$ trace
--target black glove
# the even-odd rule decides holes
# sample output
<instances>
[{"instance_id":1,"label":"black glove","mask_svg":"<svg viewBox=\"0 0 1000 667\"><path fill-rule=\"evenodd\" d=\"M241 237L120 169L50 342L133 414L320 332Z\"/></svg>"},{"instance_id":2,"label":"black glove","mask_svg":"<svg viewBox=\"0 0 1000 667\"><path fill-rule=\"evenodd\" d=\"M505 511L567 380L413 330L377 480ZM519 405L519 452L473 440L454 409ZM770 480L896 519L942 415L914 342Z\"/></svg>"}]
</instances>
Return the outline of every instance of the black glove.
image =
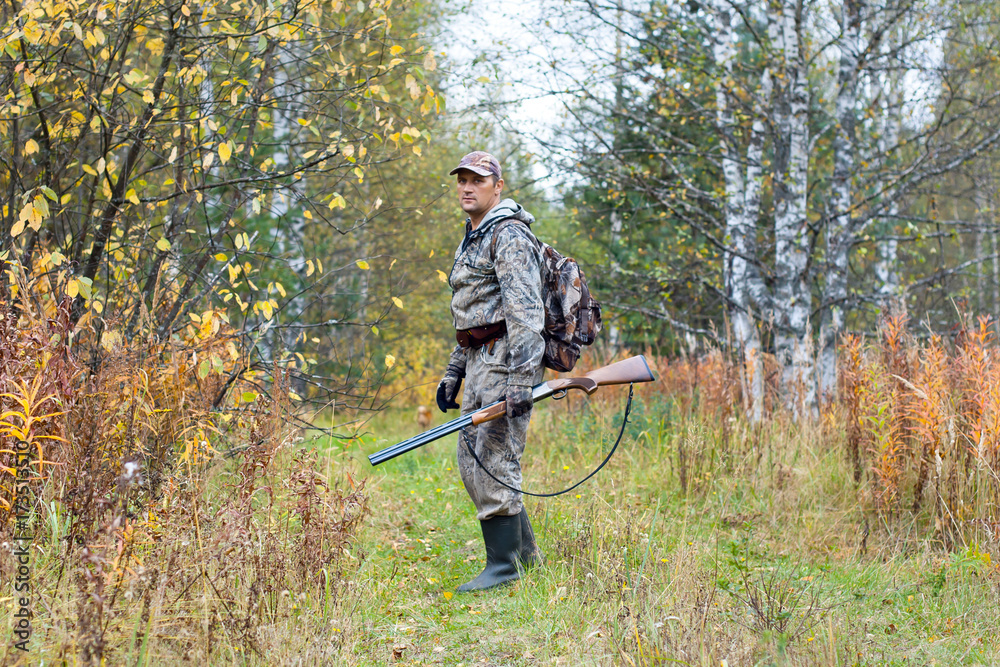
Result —
<instances>
[{"instance_id":1,"label":"black glove","mask_svg":"<svg viewBox=\"0 0 1000 667\"><path fill-rule=\"evenodd\" d=\"M514 419L526 414L530 411L533 404L532 395L532 390L530 387L518 385L508 385L506 392L506 413L509 418Z\"/></svg>"},{"instance_id":2,"label":"black glove","mask_svg":"<svg viewBox=\"0 0 1000 667\"><path fill-rule=\"evenodd\" d=\"M453 365L449 365L445 374L437 387L436 401L439 408L442 412L446 412L450 409L459 409L460 405L456 401L465 374L464 370Z\"/></svg>"}]
</instances>

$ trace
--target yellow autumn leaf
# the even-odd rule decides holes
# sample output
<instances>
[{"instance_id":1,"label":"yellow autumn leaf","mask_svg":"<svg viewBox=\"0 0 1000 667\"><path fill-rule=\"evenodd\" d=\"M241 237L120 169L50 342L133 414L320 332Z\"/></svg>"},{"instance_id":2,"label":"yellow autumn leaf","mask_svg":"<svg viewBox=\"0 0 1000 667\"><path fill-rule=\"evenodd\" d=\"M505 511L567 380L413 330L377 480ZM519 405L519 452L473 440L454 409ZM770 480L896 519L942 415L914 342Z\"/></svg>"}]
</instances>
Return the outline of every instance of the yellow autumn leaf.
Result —
<instances>
[{"instance_id":1,"label":"yellow autumn leaf","mask_svg":"<svg viewBox=\"0 0 1000 667\"><path fill-rule=\"evenodd\" d=\"M74 279L68 282L65 289L65 293L72 298L76 298L79 292L79 283Z\"/></svg>"},{"instance_id":2,"label":"yellow autumn leaf","mask_svg":"<svg viewBox=\"0 0 1000 667\"><path fill-rule=\"evenodd\" d=\"M439 270L437 270L438 276L440 281L446 283L448 282L448 276L443 271Z\"/></svg>"},{"instance_id":3,"label":"yellow autumn leaf","mask_svg":"<svg viewBox=\"0 0 1000 667\"><path fill-rule=\"evenodd\" d=\"M387 369L392 368L395 364L396 359L392 354L387 354L385 358L385 364Z\"/></svg>"},{"instance_id":4,"label":"yellow autumn leaf","mask_svg":"<svg viewBox=\"0 0 1000 667\"><path fill-rule=\"evenodd\" d=\"M223 262L228 260L228 256L224 253L221 253L221 252L214 255L214 259L218 261L223 261Z\"/></svg>"},{"instance_id":5,"label":"yellow autumn leaf","mask_svg":"<svg viewBox=\"0 0 1000 667\"><path fill-rule=\"evenodd\" d=\"M160 238L156 243L156 248L163 252L166 252L170 250L171 246L170 242L164 238Z\"/></svg>"},{"instance_id":6,"label":"yellow autumn leaf","mask_svg":"<svg viewBox=\"0 0 1000 667\"><path fill-rule=\"evenodd\" d=\"M30 155L35 153L39 151L39 145L33 139L28 139L25 143L24 147L24 151L25 155Z\"/></svg>"},{"instance_id":7,"label":"yellow autumn leaf","mask_svg":"<svg viewBox=\"0 0 1000 667\"><path fill-rule=\"evenodd\" d=\"M137 196L134 188L130 188L126 194L126 199L135 205L139 205L140 201Z\"/></svg>"},{"instance_id":8,"label":"yellow autumn leaf","mask_svg":"<svg viewBox=\"0 0 1000 667\"><path fill-rule=\"evenodd\" d=\"M143 101L147 104L154 104L155 100L153 93L149 90L145 90L142 95Z\"/></svg>"},{"instance_id":9,"label":"yellow autumn leaf","mask_svg":"<svg viewBox=\"0 0 1000 667\"><path fill-rule=\"evenodd\" d=\"M218 148L218 152L219 158L222 164L226 164L230 160L232 153L232 142L228 141L220 144Z\"/></svg>"},{"instance_id":10,"label":"yellow autumn leaf","mask_svg":"<svg viewBox=\"0 0 1000 667\"><path fill-rule=\"evenodd\" d=\"M342 209L346 207L346 202L344 198L339 194L335 194L328 205L331 210L335 208L340 208Z\"/></svg>"},{"instance_id":11,"label":"yellow autumn leaf","mask_svg":"<svg viewBox=\"0 0 1000 667\"><path fill-rule=\"evenodd\" d=\"M366 261L362 260L356 260L356 264L360 269L365 270L369 270L370 266L369 265Z\"/></svg>"},{"instance_id":12,"label":"yellow autumn leaf","mask_svg":"<svg viewBox=\"0 0 1000 667\"><path fill-rule=\"evenodd\" d=\"M202 162L202 168L207 171L211 166L214 161L215 154L210 152L205 155Z\"/></svg>"},{"instance_id":13,"label":"yellow autumn leaf","mask_svg":"<svg viewBox=\"0 0 1000 667\"><path fill-rule=\"evenodd\" d=\"M451 600L453 596L453 592L449 591L446 591L442 594L445 600Z\"/></svg>"},{"instance_id":14,"label":"yellow autumn leaf","mask_svg":"<svg viewBox=\"0 0 1000 667\"><path fill-rule=\"evenodd\" d=\"M393 302L398 308L402 309L403 307L403 303L401 299L397 297L392 297Z\"/></svg>"},{"instance_id":15,"label":"yellow autumn leaf","mask_svg":"<svg viewBox=\"0 0 1000 667\"><path fill-rule=\"evenodd\" d=\"M390 48L390 53L392 56L396 56L404 51L403 47L399 45L395 45Z\"/></svg>"}]
</instances>

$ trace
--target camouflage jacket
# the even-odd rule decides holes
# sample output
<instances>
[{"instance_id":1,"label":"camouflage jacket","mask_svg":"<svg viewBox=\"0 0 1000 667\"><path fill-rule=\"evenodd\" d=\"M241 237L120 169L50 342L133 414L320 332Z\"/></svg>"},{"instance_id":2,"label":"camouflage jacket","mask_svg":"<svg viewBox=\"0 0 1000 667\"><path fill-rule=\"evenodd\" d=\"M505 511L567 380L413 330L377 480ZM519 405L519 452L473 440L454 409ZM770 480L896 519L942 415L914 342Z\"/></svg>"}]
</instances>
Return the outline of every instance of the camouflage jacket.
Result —
<instances>
[{"instance_id":1,"label":"camouflage jacket","mask_svg":"<svg viewBox=\"0 0 1000 667\"><path fill-rule=\"evenodd\" d=\"M474 231L467 219L464 239L457 249L449 283L453 291L451 307L455 330L464 330L505 320L507 328L507 356L508 384L530 386L542 362L545 344L542 334L545 319L541 288L541 254L538 246L528 229L535 219L512 199L505 199L490 211ZM491 257L494 231L499 223L506 218L515 218L524 223L503 225L496 240L495 257ZM449 363L464 368L467 350L456 346Z\"/></svg>"}]
</instances>

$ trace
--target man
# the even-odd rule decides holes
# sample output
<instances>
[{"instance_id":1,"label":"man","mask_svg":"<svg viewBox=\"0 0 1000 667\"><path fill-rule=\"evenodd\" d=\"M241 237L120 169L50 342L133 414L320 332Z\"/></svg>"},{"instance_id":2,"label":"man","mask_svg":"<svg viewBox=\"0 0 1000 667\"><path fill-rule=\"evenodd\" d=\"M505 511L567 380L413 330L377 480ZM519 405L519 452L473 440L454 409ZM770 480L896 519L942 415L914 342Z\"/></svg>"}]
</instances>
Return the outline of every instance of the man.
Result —
<instances>
[{"instance_id":1,"label":"man","mask_svg":"<svg viewBox=\"0 0 1000 667\"><path fill-rule=\"evenodd\" d=\"M450 174L455 175L460 206L466 214L465 235L456 252L449 283L453 291L451 307L458 344L451 355L446 373L438 386L437 403L443 412L460 406L455 402L464 377L466 381L461 408L463 416L499 400L506 400L507 417L463 429L458 438L458 465L465 487L476 507L486 549L487 565L480 575L458 588L460 592L491 588L519 579L521 566L531 566L541 560L527 514L521 500L521 460L532 407L531 388L542 379L544 309L541 291L541 252L529 228L534 218L511 199L501 199L504 185L500 163L490 154L478 151L466 155ZM489 474L474 459L468 449L472 449Z\"/></svg>"}]
</instances>

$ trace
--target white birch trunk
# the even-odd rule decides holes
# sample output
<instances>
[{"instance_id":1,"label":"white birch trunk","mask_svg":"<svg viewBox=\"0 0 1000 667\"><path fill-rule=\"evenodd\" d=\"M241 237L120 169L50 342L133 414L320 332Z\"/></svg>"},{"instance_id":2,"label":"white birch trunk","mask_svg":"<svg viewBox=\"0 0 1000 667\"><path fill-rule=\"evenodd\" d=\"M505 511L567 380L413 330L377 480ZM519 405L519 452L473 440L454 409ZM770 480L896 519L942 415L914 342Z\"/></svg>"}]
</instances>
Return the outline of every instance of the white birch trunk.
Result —
<instances>
[{"instance_id":1,"label":"white birch trunk","mask_svg":"<svg viewBox=\"0 0 1000 667\"><path fill-rule=\"evenodd\" d=\"M734 136L734 120L727 94L732 83L732 66L735 55L734 32L732 28L732 18L727 3L719 3L715 9L716 36L712 54L724 74L716 89L716 121L722 147L722 164L726 193L724 209L727 244L732 250L727 252L724 261L724 278L726 292L730 299L728 309L736 345L744 366L743 375L744 394L747 398L747 413L753 422L759 422L763 416L763 367L759 341L751 312L750 286L758 275L749 259L753 256L755 236L754 229L758 215L762 177L760 168L763 139L763 122L757 117L754 124L755 133L748 149L747 183L743 177L743 169L739 159L739 148ZM754 191L751 202L747 185L752 183Z\"/></svg>"},{"instance_id":2,"label":"white birch trunk","mask_svg":"<svg viewBox=\"0 0 1000 667\"><path fill-rule=\"evenodd\" d=\"M272 116L273 126L272 133L275 149L272 157L275 171L287 171L290 166L290 156L288 150L288 144L292 128L292 117L294 110L290 101L287 69L291 59L289 51L294 46L290 43L278 49L278 66L275 71L273 93L275 97L285 98L276 103ZM293 193L287 190L279 190L274 196L271 206L271 214L280 220L286 216L293 204L291 200ZM301 238L303 220L289 221L290 227L284 236L279 241L284 252L294 251L295 241Z\"/></svg>"},{"instance_id":3,"label":"white birch trunk","mask_svg":"<svg viewBox=\"0 0 1000 667\"><path fill-rule=\"evenodd\" d=\"M622 217L619 211L613 210L610 216L610 225L609 260L612 276L618 276L620 273L620 265L617 259L616 254L623 228L623 222ZM608 329L608 338L609 344L613 350L617 350L620 344L620 330L615 320L612 320Z\"/></svg>"},{"instance_id":4,"label":"white birch trunk","mask_svg":"<svg viewBox=\"0 0 1000 667\"><path fill-rule=\"evenodd\" d=\"M976 302L977 306L976 311L977 315L983 314L985 309L985 259L987 255L985 245L986 238L985 229L984 205L980 194L975 197L977 207L975 219L978 228L975 239L976 277Z\"/></svg>"},{"instance_id":5,"label":"white birch trunk","mask_svg":"<svg viewBox=\"0 0 1000 667\"><path fill-rule=\"evenodd\" d=\"M733 291L732 319L734 332L741 347L744 363L743 369L751 419L754 424L762 420L764 405L764 367L759 334L752 315L754 309L759 313L767 307L770 300L760 271L754 260L757 255L757 223L759 219L764 181L763 152L766 127L763 115L772 95L772 79L770 69L764 69L749 138L743 208L739 223L735 227L734 241L736 252L732 269L732 283L740 288Z\"/></svg>"},{"instance_id":6,"label":"white birch trunk","mask_svg":"<svg viewBox=\"0 0 1000 667\"><path fill-rule=\"evenodd\" d=\"M619 114L623 113L623 71L622 56L623 42L622 38L623 22L623 0L618 0L616 7L615 58L615 106L613 112L615 120L614 135L613 139L614 159L618 159L618 153L620 146L622 128L617 120ZM613 209L610 216L609 262L613 278L620 275L621 268L617 258L617 253L623 229L623 220L620 210ZM620 344L620 329L616 321L612 319L610 323L608 335L609 344L613 350L617 350Z\"/></svg>"},{"instance_id":7,"label":"white birch trunk","mask_svg":"<svg viewBox=\"0 0 1000 667\"><path fill-rule=\"evenodd\" d=\"M826 236L828 266L823 301L825 307L820 334L820 391L823 402L835 400L837 385L837 343L844 326L844 308L847 300L849 254L854 233L851 214L852 192L851 176L855 161L854 130L857 96L857 78L859 58L859 9L857 0L845 0L842 11L842 32L836 106L837 127L833 142L834 164L828 226Z\"/></svg>"},{"instance_id":8,"label":"white birch trunk","mask_svg":"<svg viewBox=\"0 0 1000 667\"><path fill-rule=\"evenodd\" d=\"M901 296L900 281L897 269L898 255L898 241L893 237L898 214L898 204L893 200L885 211L878 238L875 271L878 291L883 308L891 301ZM878 146L880 155L884 157L898 145L901 126L900 112L901 99L898 81L889 80L887 93L884 97L886 101L884 114L885 124Z\"/></svg>"},{"instance_id":9,"label":"white birch trunk","mask_svg":"<svg viewBox=\"0 0 1000 667\"><path fill-rule=\"evenodd\" d=\"M992 298L991 311L998 327L1000 327L1000 252L998 252L998 233L995 219L990 234L991 243L992 265ZM991 218L993 214L993 210L991 206Z\"/></svg>"},{"instance_id":10,"label":"white birch trunk","mask_svg":"<svg viewBox=\"0 0 1000 667\"><path fill-rule=\"evenodd\" d=\"M996 217L996 203L994 193L995 182L992 167L989 171L987 191L987 202L990 225L990 234L992 262L992 298L990 311L994 317L995 325L1000 332L1000 254L998 254L998 233L1000 233Z\"/></svg>"},{"instance_id":11,"label":"white birch trunk","mask_svg":"<svg viewBox=\"0 0 1000 667\"><path fill-rule=\"evenodd\" d=\"M783 367L782 385L786 403L797 416L811 415L815 412L816 399L812 341L810 328L811 296L806 273L809 255L809 242L807 221L808 115L809 94L805 59L803 52L803 17L798 14L795 0L781 0L780 8L781 41L785 79L782 91L787 98L779 129L787 154L779 168L775 185L776 352Z\"/></svg>"}]
</instances>

